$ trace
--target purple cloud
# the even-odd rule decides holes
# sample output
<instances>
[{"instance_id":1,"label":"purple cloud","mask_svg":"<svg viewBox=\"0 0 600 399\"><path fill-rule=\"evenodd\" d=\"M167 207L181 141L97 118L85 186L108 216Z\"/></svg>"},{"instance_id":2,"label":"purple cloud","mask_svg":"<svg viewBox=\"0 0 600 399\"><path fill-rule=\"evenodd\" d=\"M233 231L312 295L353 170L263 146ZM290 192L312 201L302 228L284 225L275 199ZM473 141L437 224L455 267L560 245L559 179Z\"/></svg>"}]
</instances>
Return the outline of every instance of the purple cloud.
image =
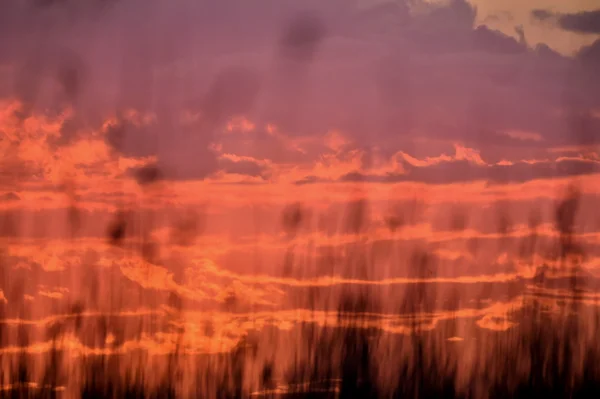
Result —
<instances>
[{"instance_id":1,"label":"purple cloud","mask_svg":"<svg viewBox=\"0 0 600 399\"><path fill-rule=\"evenodd\" d=\"M575 111L590 115L600 108L600 82L591 75L589 67L599 59L596 44L581 50L577 58L563 57L547 46L529 47L524 43L525 31L519 30L520 41L475 22L475 10L466 0L454 0L445 5L420 4L416 9L412 1L359 8L346 1L261 0L249 3L241 0L164 2L153 0L116 2L105 7L79 2L54 2L41 9L26 4L0 6L0 34L10 39L0 43L0 79L23 85L0 85L1 96L18 96L34 108L43 109L56 104L56 98L73 103L78 121L99 124L103 116L131 108L154 115L156 120L144 126L127 126L107 136L111 145L123 154L158 157L157 166L166 178L202 178L219 169L216 153L208 149L212 142L226 140L221 135L226 119L242 114L260 126L273 124L290 137L320 137L333 128L344 132L357 147L393 150L423 151L416 137L449 143L459 141L479 149L486 159L500 159L511 144L497 146L506 131L517 130L537 133L543 140L518 144L536 153L557 145L589 143L596 120L589 116L584 124L572 117ZM284 158L291 152L268 136L249 156L260 153L262 158ZM590 31L595 12L568 17L582 30ZM198 121L188 125L180 123L183 110L198 115ZM552 14L536 9L534 18L549 19ZM310 160L319 156L318 152L292 156ZM72 54L77 61L66 64L62 54Z\"/></svg>"}]
</instances>

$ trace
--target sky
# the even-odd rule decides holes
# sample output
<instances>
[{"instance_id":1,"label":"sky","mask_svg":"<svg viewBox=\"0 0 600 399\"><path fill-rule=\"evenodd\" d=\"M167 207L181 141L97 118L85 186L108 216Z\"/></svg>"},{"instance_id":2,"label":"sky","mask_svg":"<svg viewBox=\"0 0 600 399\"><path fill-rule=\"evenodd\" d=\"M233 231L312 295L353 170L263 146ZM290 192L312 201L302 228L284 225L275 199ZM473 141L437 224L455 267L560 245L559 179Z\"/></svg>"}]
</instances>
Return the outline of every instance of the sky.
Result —
<instances>
[{"instance_id":1,"label":"sky","mask_svg":"<svg viewBox=\"0 0 600 399\"><path fill-rule=\"evenodd\" d=\"M384 311L393 313L402 288L419 281L438 286L440 297L461 296L460 314L479 328L496 331L512 327L504 315L534 290L528 282L544 265L550 274L595 276L600 266L600 218L596 211L600 173L600 7L597 1L426 1L317 0L125 1L15 1L0 4L0 237L4 274L0 286L7 319L41 326L76 300L92 312L127 312L126 317L162 311L159 305L173 294L183 298L192 332L209 308L220 314L223 348L230 348L250 327L241 320L248 313L284 329L307 317L330 317L331 304L344 288L367 286L388 297ZM587 256L571 251L571 269L564 270L558 243L571 236ZM207 350L207 340L190 340L190 350ZM408 332L400 321L386 325L390 333ZM317 301L318 315L303 313L309 299ZM159 348L151 336L135 345ZM430 267L414 268L424 252ZM332 296L312 294L313 290L333 292ZM464 331L455 333L461 340L469 337ZM552 291L560 299L563 286ZM596 299L595 291L581 301Z\"/></svg>"}]
</instances>

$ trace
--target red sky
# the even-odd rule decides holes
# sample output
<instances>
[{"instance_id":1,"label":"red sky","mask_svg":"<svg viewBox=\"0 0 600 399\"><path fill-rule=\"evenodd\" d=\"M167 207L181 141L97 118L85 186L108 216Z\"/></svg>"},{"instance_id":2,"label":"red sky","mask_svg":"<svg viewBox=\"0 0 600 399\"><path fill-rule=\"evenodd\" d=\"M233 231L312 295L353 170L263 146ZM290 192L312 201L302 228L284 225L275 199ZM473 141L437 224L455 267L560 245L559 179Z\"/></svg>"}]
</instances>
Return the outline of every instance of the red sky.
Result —
<instances>
[{"instance_id":1,"label":"red sky","mask_svg":"<svg viewBox=\"0 0 600 399\"><path fill-rule=\"evenodd\" d=\"M387 298L384 317L394 313L405 286L422 281L438 286L440 298L461 297L458 316L473 321L476 328L503 330L511 327L511 320L497 321L536 289L528 281L544 263L554 274L565 273L557 259L557 205L571 195L578 200L573 223L576 239L588 255L568 260L595 276L600 266L600 219L596 212L600 175L600 11L593 2L513 1L436 2L241 0L159 2L127 1L107 3L64 1L43 7L20 1L0 4L0 212L2 262L5 270L0 300L7 304L7 323L43 325L74 301L82 301L90 312L120 312L126 317L166 310L159 305L173 292L184 299L190 331L198 330L207 308L213 310L226 349L252 327L242 319L250 312L258 322L286 328L308 318L328 319L339 291L348 286L369 286ZM122 211L126 226L124 246L110 246L105 235ZM318 314L303 313L312 289L333 291L333 298L318 297ZM414 273L415 253L429 253L430 270ZM189 350L211 350L209 339L190 337ZM403 333L402 320L390 316L383 330ZM132 346L153 347L157 338L149 335L146 341L132 341ZM451 312L438 308L434 320L448 319ZM368 255L362 261L351 258L354 250ZM85 352L82 342L69 344ZM281 214L291 214L287 227ZM298 203L301 217L293 218ZM399 226L391 232L390 220Z\"/></svg>"}]
</instances>

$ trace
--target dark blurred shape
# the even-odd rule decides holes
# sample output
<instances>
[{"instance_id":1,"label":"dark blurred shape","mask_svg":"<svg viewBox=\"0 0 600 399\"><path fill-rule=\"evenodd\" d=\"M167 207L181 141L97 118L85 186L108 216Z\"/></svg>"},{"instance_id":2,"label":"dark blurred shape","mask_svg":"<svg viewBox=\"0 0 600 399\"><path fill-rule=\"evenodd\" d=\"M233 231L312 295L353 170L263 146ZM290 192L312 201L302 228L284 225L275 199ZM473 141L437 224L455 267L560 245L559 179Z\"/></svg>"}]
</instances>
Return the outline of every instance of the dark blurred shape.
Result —
<instances>
[{"instance_id":1,"label":"dark blurred shape","mask_svg":"<svg viewBox=\"0 0 600 399\"><path fill-rule=\"evenodd\" d=\"M572 137L577 144L584 146L594 146L600 144L600 138L598 134L598 129L600 129L600 118L597 118L592 111L587 110L585 111L574 111L569 114L568 118L568 122L573 132Z\"/></svg>"},{"instance_id":2,"label":"dark blurred shape","mask_svg":"<svg viewBox=\"0 0 600 399\"><path fill-rule=\"evenodd\" d=\"M247 113L253 105L260 86L257 72L247 67L236 66L227 68L221 71L210 86L201 106L206 121L209 125L208 128L212 127L235 115L241 115Z\"/></svg>"},{"instance_id":3,"label":"dark blurred shape","mask_svg":"<svg viewBox=\"0 0 600 399\"><path fill-rule=\"evenodd\" d=\"M511 222L509 214L508 207L505 203L497 203L496 206L496 215L497 217L496 222L497 232L503 236L508 234L511 228Z\"/></svg>"},{"instance_id":4,"label":"dark blurred shape","mask_svg":"<svg viewBox=\"0 0 600 399\"><path fill-rule=\"evenodd\" d=\"M13 280L12 285L9 292L8 299L10 303L21 303L21 299L22 299L25 292L25 285L22 277L18 277L17 279Z\"/></svg>"},{"instance_id":5,"label":"dark blurred shape","mask_svg":"<svg viewBox=\"0 0 600 399\"><path fill-rule=\"evenodd\" d=\"M471 255L471 256L475 257L480 247L481 242L480 241L481 239L477 237L473 237L469 239L468 240L466 244L467 249Z\"/></svg>"},{"instance_id":6,"label":"dark blurred shape","mask_svg":"<svg viewBox=\"0 0 600 399\"><path fill-rule=\"evenodd\" d=\"M174 244L184 246L189 246L193 244L195 239L202 233L204 225L204 211L201 215L191 209L186 214L176 221L171 230L170 239Z\"/></svg>"},{"instance_id":7,"label":"dark blurred shape","mask_svg":"<svg viewBox=\"0 0 600 399\"><path fill-rule=\"evenodd\" d=\"M404 303L402 305L402 310L409 313L424 312L430 312L434 310L435 304L435 285L421 281L407 286ZM433 256L425 249L418 248L411 254L410 263L409 276L415 279L421 280L425 280L436 276L436 267Z\"/></svg>"},{"instance_id":8,"label":"dark blurred shape","mask_svg":"<svg viewBox=\"0 0 600 399\"><path fill-rule=\"evenodd\" d=\"M353 294L342 297L338 310L338 318L342 327L338 337L341 347L341 360L339 368L341 381L340 392L340 397L377 398L381 396L377 381L377 377L379 365L373 355L373 350L381 333L377 328L368 328L368 313L378 311L377 304L366 294ZM346 315L350 315L351 320L344 320Z\"/></svg>"},{"instance_id":9,"label":"dark blurred shape","mask_svg":"<svg viewBox=\"0 0 600 399\"><path fill-rule=\"evenodd\" d=\"M406 222L406 216L401 204L397 203L394 203L387 212L387 215L384 217L384 221L388 229L393 233L398 229L404 226Z\"/></svg>"},{"instance_id":10,"label":"dark blurred shape","mask_svg":"<svg viewBox=\"0 0 600 399\"><path fill-rule=\"evenodd\" d=\"M79 208L77 204L78 197L76 193L75 183L70 180L64 181L63 188L70 203L67 212L67 216L68 224L71 233L71 237L74 237L81 227L81 217Z\"/></svg>"},{"instance_id":11,"label":"dark blurred shape","mask_svg":"<svg viewBox=\"0 0 600 399\"><path fill-rule=\"evenodd\" d=\"M36 7L43 8L49 8L55 6L65 6L74 7L80 3L87 3L93 6L99 6L101 7L110 4L115 3L119 0L87 0L83 1L79 0L30 0L32 4Z\"/></svg>"},{"instance_id":12,"label":"dark blurred shape","mask_svg":"<svg viewBox=\"0 0 600 399\"><path fill-rule=\"evenodd\" d=\"M304 211L302 206L299 202L286 207L283 212L282 221L283 226L287 233L294 236L297 232L303 220L304 216Z\"/></svg>"},{"instance_id":13,"label":"dark blurred shape","mask_svg":"<svg viewBox=\"0 0 600 399\"><path fill-rule=\"evenodd\" d=\"M69 206L68 211L68 218L69 224L71 231L72 236L74 236L81 227L81 220L80 211L76 204L75 205L74 203Z\"/></svg>"},{"instance_id":14,"label":"dark blurred shape","mask_svg":"<svg viewBox=\"0 0 600 399\"><path fill-rule=\"evenodd\" d=\"M357 234L361 232L367 223L369 215L368 212L368 205L366 199L358 199L350 202L347 207L345 218L345 224L346 232Z\"/></svg>"},{"instance_id":15,"label":"dark blurred shape","mask_svg":"<svg viewBox=\"0 0 600 399\"><path fill-rule=\"evenodd\" d=\"M600 34L600 9L589 11L581 11L576 13L562 14L559 17L558 21L561 28L565 30L582 34Z\"/></svg>"},{"instance_id":16,"label":"dark blurred shape","mask_svg":"<svg viewBox=\"0 0 600 399\"><path fill-rule=\"evenodd\" d=\"M110 145L117 150L121 150L124 141L127 128L127 123L125 119L121 116L117 117L117 122L109 125L106 130L106 139L109 145Z\"/></svg>"},{"instance_id":17,"label":"dark blurred shape","mask_svg":"<svg viewBox=\"0 0 600 399\"><path fill-rule=\"evenodd\" d=\"M450 221L450 230L455 231L464 231L467 226L467 214L465 209L461 208L455 208L452 213Z\"/></svg>"},{"instance_id":18,"label":"dark blurred shape","mask_svg":"<svg viewBox=\"0 0 600 399\"><path fill-rule=\"evenodd\" d=\"M389 211L388 210L388 215L384 218L385 223L389 230L393 233L404 225L404 219L402 215L400 213L398 209L393 209Z\"/></svg>"},{"instance_id":19,"label":"dark blurred shape","mask_svg":"<svg viewBox=\"0 0 600 399\"><path fill-rule=\"evenodd\" d=\"M238 301L237 295L233 289L229 289L225 297L224 302L224 308L230 311L237 305Z\"/></svg>"},{"instance_id":20,"label":"dark blurred shape","mask_svg":"<svg viewBox=\"0 0 600 399\"><path fill-rule=\"evenodd\" d=\"M560 244L560 251L559 255L562 260L566 259L570 255L581 253L581 249L577 244L575 238L575 230L577 213L579 209L581 194L580 190L576 185L572 184L568 186L568 187L563 199L557 204L555 212L555 225L560 234L559 240Z\"/></svg>"},{"instance_id":21,"label":"dark blurred shape","mask_svg":"<svg viewBox=\"0 0 600 399\"><path fill-rule=\"evenodd\" d=\"M562 235L569 235L574 232L575 220L579 206L580 198L580 191L575 185L570 185L567 190L563 199L559 203L556 208L555 215L555 221L556 227Z\"/></svg>"},{"instance_id":22,"label":"dark blurred shape","mask_svg":"<svg viewBox=\"0 0 600 399\"><path fill-rule=\"evenodd\" d=\"M177 311L181 311L183 308L183 301L181 297L174 291L173 291L169 293L168 302L168 306L173 309Z\"/></svg>"},{"instance_id":23,"label":"dark blurred shape","mask_svg":"<svg viewBox=\"0 0 600 399\"><path fill-rule=\"evenodd\" d=\"M261 380L262 386L266 389L270 390L275 388L274 377L274 368L273 361L267 361L263 366L261 373Z\"/></svg>"},{"instance_id":24,"label":"dark blurred shape","mask_svg":"<svg viewBox=\"0 0 600 399\"><path fill-rule=\"evenodd\" d=\"M156 182L162 179L163 176L161 171L156 164L147 165L136 169L135 173L135 177L138 184L142 186L148 185Z\"/></svg>"},{"instance_id":25,"label":"dark blurred shape","mask_svg":"<svg viewBox=\"0 0 600 399\"><path fill-rule=\"evenodd\" d=\"M416 196L407 201L393 201L384 217L384 223L391 232L395 232L396 230L401 228L405 225L413 225L419 221L425 208L425 202L420 198Z\"/></svg>"},{"instance_id":26,"label":"dark blurred shape","mask_svg":"<svg viewBox=\"0 0 600 399\"><path fill-rule=\"evenodd\" d=\"M159 249L158 244L152 241L148 240L143 243L141 249L142 257L148 262L153 264L157 264L158 260Z\"/></svg>"},{"instance_id":27,"label":"dark blurred shape","mask_svg":"<svg viewBox=\"0 0 600 399\"><path fill-rule=\"evenodd\" d=\"M33 0L33 4L36 6L41 7L49 7L55 5L64 4L68 0Z\"/></svg>"},{"instance_id":28,"label":"dark blurred shape","mask_svg":"<svg viewBox=\"0 0 600 399\"><path fill-rule=\"evenodd\" d=\"M18 215L11 211L5 211L0 214L0 237L16 237L19 233L19 226Z\"/></svg>"},{"instance_id":29,"label":"dark blurred shape","mask_svg":"<svg viewBox=\"0 0 600 399\"><path fill-rule=\"evenodd\" d=\"M499 201L495 206L496 216L496 224L497 232L500 236L498 243L498 247L502 250L508 245L509 239L509 234L512 227L509 212L508 206L506 202Z\"/></svg>"},{"instance_id":30,"label":"dark blurred shape","mask_svg":"<svg viewBox=\"0 0 600 399\"><path fill-rule=\"evenodd\" d=\"M79 331L82 325L83 314L85 307L83 303L84 302L78 301L71 306L71 310L70 311L73 316L74 314L74 321L75 331Z\"/></svg>"},{"instance_id":31,"label":"dark blurred shape","mask_svg":"<svg viewBox=\"0 0 600 399\"><path fill-rule=\"evenodd\" d=\"M286 251L284 258L283 263L282 273L283 277L290 277L292 276L293 268L295 262L294 249L292 244Z\"/></svg>"},{"instance_id":32,"label":"dark blurred shape","mask_svg":"<svg viewBox=\"0 0 600 399\"><path fill-rule=\"evenodd\" d=\"M124 212L118 212L114 221L109 225L107 233L108 237L110 243L114 245L120 245L125 238L126 230L126 221Z\"/></svg>"},{"instance_id":33,"label":"dark blurred shape","mask_svg":"<svg viewBox=\"0 0 600 399\"><path fill-rule=\"evenodd\" d=\"M55 340L62 335L63 329L64 328L63 323L59 321L55 321L50 324L46 331L46 334L49 339L54 341Z\"/></svg>"},{"instance_id":34,"label":"dark blurred shape","mask_svg":"<svg viewBox=\"0 0 600 399\"><path fill-rule=\"evenodd\" d=\"M215 332L215 328L212 319L211 321L210 319L205 322L204 323L203 329L204 335L208 337L212 337L213 336Z\"/></svg>"},{"instance_id":35,"label":"dark blurred shape","mask_svg":"<svg viewBox=\"0 0 600 399\"><path fill-rule=\"evenodd\" d=\"M77 98L81 90L83 78L83 66L81 61L77 55L69 55L64 55L58 70L57 78L64 92L66 99L70 102L74 102Z\"/></svg>"},{"instance_id":36,"label":"dark blurred shape","mask_svg":"<svg viewBox=\"0 0 600 399\"><path fill-rule=\"evenodd\" d=\"M292 21L284 33L281 42L282 51L284 55L297 61L308 62L312 60L325 34L325 27L319 18L313 13L307 12L296 16Z\"/></svg>"},{"instance_id":37,"label":"dark blurred shape","mask_svg":"<svg viewBox=\"0 0 600 399\"><path fill-rule=\"evenodd\" d=\"M15 92L18 99L23 104L15 112L15 117L21 122L30 117L33 108L38 96L41 85L43 74L43 68L42 55L36 53L36 56L29 59L20 66L17 71L17 75L14 80L15 88Z\"/></svg>"},{"instance_id":38,"label":"dark blurred shape","mask_svg":"<svg viewBox=\"0 0 600 399\"><path fill-rule=\"evenodd\" d=\"M521 243L519 252L519 256L523 258L531 258L535 254L538 241L538 229L542 218L538 208L531 211L531 212L528 218L528 226L530 233L523 239Z\"/></svg>"},{"instance_id":39,"label":"dark blurred shape","mask_svg":"<svg viewBox=\"0 0 600 399\"><path fill-rule=\"evenodd\" d=\"M555 17L555 13L548 10L542 9L535 9L531 11L531 16L536 19L541 21L545 21Z\"/></svg>"}]
</instances>

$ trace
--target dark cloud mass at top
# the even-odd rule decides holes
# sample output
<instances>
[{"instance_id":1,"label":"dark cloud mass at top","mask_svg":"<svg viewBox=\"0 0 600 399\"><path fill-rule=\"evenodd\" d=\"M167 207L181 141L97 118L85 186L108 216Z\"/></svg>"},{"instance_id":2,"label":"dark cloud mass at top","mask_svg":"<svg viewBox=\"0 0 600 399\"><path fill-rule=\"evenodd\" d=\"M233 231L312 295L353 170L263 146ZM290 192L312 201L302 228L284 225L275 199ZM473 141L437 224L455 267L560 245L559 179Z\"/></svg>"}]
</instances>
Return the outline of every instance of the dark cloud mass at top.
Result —
<instances>
[{"instance_id":1,"label":"dark cloud mass at top","mask_svg":"<svg viewBox=\"0 0 600 399\"><path fill-rule=\"evenodd\" d=\"M561 56L545 45L530 49L524 42L527 32L518 27L519 40L475 22L476 9L464 0L453 0L441 6L413 0L359 7L350 1L241 0L207 1L180 0L171 2L127 0L107 2L44 1L43 7L35 2L1 2L0 11L0 66L2 80L14 83L0 86L1 96L16 96L32 108L46 109L57 101L75 107L77 120L99 124L103 117L131 108L154 115L156 119L143 126L123 126L117 141L114 134L107 137L119 152L140 156L157 155L157 166L165 178L203 178L219 167L215 153L208 148L226 119L242 114L261 125L272 123L291 136L319 136L332 129L340 129L361 147L418 149L412 138L422 137L449 142L467 142L491 159L501 157L493 143L500 133L513 130L533 132L544 139L530 144L538 150L560 144L580 144L582 126L569 117L572 107L595 115L600 106L600 84L592 72L598 60L598 42L571 58ZM565 29L580 32L597 33L598 12L558 15L559 24ZM533 16L544 21L556 17L550 11L535 10ZM182 111L199 116L195 123L181 123Z\"/></svg>"},{"instance_id":2,"label":"dark cloud mass at top","mask_svg":"<svg viewBox=\"0 0 600 399\"><path fill-rule=\"evenodd\" d=\"M560 16L559 21L560 25L563 29L581 33L600 34L600 9L593 11L587 11L571 14L565 14Z\"/></svg>"},{"instance_id":3,"label":"dark cloud mass at top","mask_svg":"<svg viewBox=\"0 0 600 399\"><path fill-rule=\"evenodd\" d=\"M541 21L545 21L551 19L555 14L551 11L543 9L533 9L531 13L532 17L536 19Z\"/></svg>"},{"instance_id":4,"label":"dark cloud mass at top","mask_svg":"<svg viewBox=\"0 0 600 399\"><path fill-rule=\"evenodd\" d=\"M583 11L575 13L559 13L544 9L536 9L531 12L532 17L537 20L544 22L551 21L556 23L561 28L568 31L585 34L600 34L600 9L591 11Z\"/></svg>"}]
</instances>

